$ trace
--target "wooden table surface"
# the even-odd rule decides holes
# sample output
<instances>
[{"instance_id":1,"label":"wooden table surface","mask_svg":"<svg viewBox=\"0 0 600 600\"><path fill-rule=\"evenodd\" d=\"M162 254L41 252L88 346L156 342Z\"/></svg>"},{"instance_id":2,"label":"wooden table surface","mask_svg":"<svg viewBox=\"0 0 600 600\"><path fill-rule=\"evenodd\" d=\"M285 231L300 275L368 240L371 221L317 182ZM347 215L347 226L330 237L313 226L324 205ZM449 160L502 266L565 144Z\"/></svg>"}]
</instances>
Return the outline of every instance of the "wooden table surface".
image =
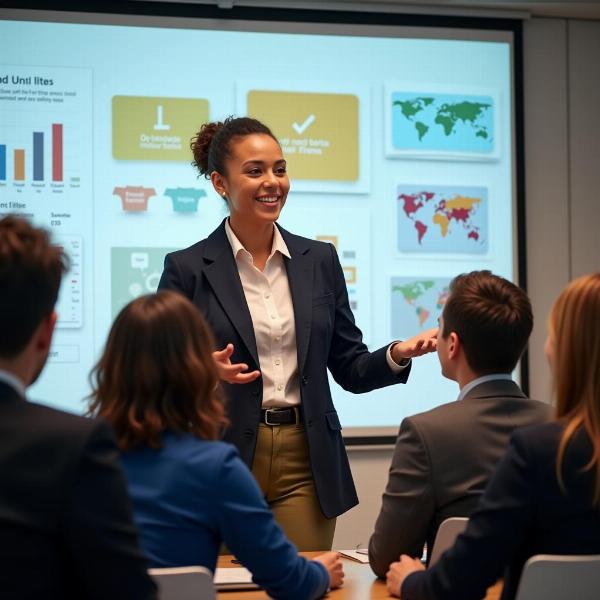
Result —
<instances>
[{"instance_id":1,"label":"wooden table surface","mask_svg":"<svg viewBox=\"0 0 600 600\"><path fill-rule=\"evenodd\" d=\"M331 592L327 597L333 600L373 600L390 598L386 588L385 582L376 578L368 564L362 564L347 558L342 558L344 566L345 577L343 586ZM265 600L269 598L263 590L253 590L251 591L230 591L218 593L218 600ZM502 588L500 583L489 589L484 600L499 600ZM217 567L240 567L230 561L234 558L229 555L219 556ZM321 552L301 552L303 556L310 558L316 556Z\"/></svg>"}]
</instances>

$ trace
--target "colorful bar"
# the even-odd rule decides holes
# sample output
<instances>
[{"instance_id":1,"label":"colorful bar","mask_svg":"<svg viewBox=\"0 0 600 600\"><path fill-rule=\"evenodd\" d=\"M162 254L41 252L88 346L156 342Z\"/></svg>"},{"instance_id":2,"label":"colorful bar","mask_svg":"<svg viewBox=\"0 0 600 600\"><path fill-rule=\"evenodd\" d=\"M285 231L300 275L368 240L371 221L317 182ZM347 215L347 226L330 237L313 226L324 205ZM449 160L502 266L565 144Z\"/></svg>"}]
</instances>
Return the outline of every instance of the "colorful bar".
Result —
<instances>
[{"instance_id":1,"label":"colorful bar","mask_svg":"<svg viewBox=\"0 0 600 600\"><path fill-rule=\"evenodd\" d=\"M33 181L43 181L44 177L44 149L43 144L44 136L43 132L33 132Z\"/></svg>"},{"instance_id":2,"label":"colorful bar","mask_svg":"<svg viewBox=\"0 0 600 600\"><path fill-rule=\"evenodd\" d=\"M63 124L52 124L52 181L63 181Z\"/></svg>"},{"instance_id":3,"label":"colorful bar","mask_svg":"<svg viewBox=\"0 0 600 600\"><path fill-rule=\"evenodd\" d=\"M14 149L14 179L17 181L25 181L25 149Z\"/></svg>"},{"instance_id":4,"label":"colorful bar","mask_svg":"<svg viewBox=\"0 0 600 600\"><path fill-rule=\"evenodd\" d=\"M0 145L0 181L5 181L6 179L6 145Z\"/></svg>"}]
</instances>

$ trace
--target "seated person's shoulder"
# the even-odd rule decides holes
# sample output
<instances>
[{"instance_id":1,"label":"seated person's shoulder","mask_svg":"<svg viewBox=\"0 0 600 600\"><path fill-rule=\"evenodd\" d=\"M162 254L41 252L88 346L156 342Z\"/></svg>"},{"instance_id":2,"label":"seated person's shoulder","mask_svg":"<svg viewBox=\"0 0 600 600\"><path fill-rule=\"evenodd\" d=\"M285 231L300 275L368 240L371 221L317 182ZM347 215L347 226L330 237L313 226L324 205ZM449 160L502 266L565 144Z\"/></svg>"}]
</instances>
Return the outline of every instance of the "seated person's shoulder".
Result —
<instances>
[{"instance_id":1,"label":"seated person's shoulder","mask_svg":"<svg viewBox=\"0 0 600 600\"><path fill-rule=\"evenodd\" d=\"M556 454L558 445L564 429L564 424L554 420L552 421L539 423L518 428L513 433L511 439L511 443L524 452L532 453L541 456L547 456L551 458L553 463Z\"/></svg>"},{"instance_id":2,"label":"seated person's shoulder","mask_svg":"<svg viewBox=\"0 0 600 600\"><path fill-rule=\"evenodd\" d=\"M13 448L14 455L19 457L22 462L35 471L52 473L57 481L69 473L73 473L83 465L85 460L102 458L102 460L116 461L118 456L116 443L112 429L108 424L100 420L89 418L68 413L40 404L24 401L18 412L12 415L10 433L4 441ZM32 456L36 457L34 461L29 460Z\"/></svg>"},{"instance_id":3,"label":"seated person's shoulder","mask_svg":"<svg viewBox=\"0 0 600 600\"><path fill-rule=\"evenodd\" d=\"M170 433L164 436L163 453L171 457L171 463L179 463L181 468L202 473L204 477L211 473L217 478L224 467L242 462L235 447L231 444L221 441L205 440L189 434L182 435Z\"/></svg>"},{"instance_id":4,"label":"seated person's shoulder","mask_svg":"<svg viewBox=\"0 0 600 600\"><path fill-rule=\"evenodd\" d=\"M453 401L438 406L432 409L405 418L401 424L401 428L412 429L417 431L422 435L447 435L452 431L456 431L455 425L462 423L466 423L472 420L472 416L459 401ZM453 426L449 429L450 424Z\"/></svg>"},{"instance_id":5,"label":"seated person's shoulder","mask_svg":"<svg viewBox=\"0 0 600 600\"><path fill-rule=\"evenodd\" d=\"M83 443L93 435L107 436L112 439L112 431L107 423L103 421L74 414L34 402L27 401L24 405L24 419L23 426L28 426L29 430L38 436L55 438L63 444L70 441Z\"/></svg>"}]
</instances>

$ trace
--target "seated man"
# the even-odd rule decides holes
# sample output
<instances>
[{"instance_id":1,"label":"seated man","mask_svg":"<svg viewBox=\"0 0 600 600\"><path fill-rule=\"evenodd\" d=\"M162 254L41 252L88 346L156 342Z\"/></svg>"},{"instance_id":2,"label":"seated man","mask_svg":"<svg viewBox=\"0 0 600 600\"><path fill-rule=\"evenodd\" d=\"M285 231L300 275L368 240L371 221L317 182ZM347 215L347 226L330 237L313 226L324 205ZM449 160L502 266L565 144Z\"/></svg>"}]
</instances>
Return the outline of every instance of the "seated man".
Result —
<instances>
[{"instance_id":1,"label":"seated man","mask_svg":"<svg viewBox=\"0 0 600 600\"><path fill-rule=\"evenodd\" d=\"M390 564L404 554L420 558L425 542L431 550L439 524L449 517L470 517L497 463L507 448L511 432L516 428L544 421L550 417L550 406L526 397L510 377L527 343L533 324L531 305L525 292L510 282L487 271L477 271L456 277L450 285L450 294L440 317L437 350L443 376L458 382L460 390L458 399L429 411L404 419L401 425L378 518L369 545L369 558L372 570L384 578Z\"/></svg>"},{"instance_id":2,"label":"seated man","mask_svg":"<svg viewBox=\"0 0 600 600\"><path fill-rule=\"evenodd\" d=\"M107 424L58 411L26 401L26 388L36 380L46 362L56 321L55 305L66 260L60 248L51 246L46 233L15 217L0 219L0 482L0 597L5 598L62 600L79 599L156 599L155 587L146 572L146 562L138 546L137 534L132 522L130 505L111 430Z\"/></svg>"}]
</instances>

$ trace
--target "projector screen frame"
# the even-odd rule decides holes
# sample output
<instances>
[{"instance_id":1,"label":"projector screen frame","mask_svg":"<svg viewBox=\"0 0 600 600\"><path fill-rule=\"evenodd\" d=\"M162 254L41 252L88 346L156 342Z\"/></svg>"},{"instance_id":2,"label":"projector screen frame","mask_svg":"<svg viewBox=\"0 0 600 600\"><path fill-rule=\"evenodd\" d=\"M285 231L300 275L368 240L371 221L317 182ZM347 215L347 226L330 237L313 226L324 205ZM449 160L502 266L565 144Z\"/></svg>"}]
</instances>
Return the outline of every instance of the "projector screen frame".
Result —
<instances>
[{"instance_id":1,"label":"projector screen frame","mask_svg":"<svg viewBox=\"0 0 600 600\"><path fill-rule=\"evenodd\" d=\"M5 2L0 13L0 19L75 23L176 27L178 19L195 19L208 20L215 29L222 23L222 27L235 30L234 22L251 24L257 22L277 24L289 27L294 24L333 26L337 25L382 28L391 27L411 27L458 30L501 31L512 35L512 100L513 118L512 125L514 185L514 230L516 234L516 280L522 289L527 290L524 134L523 65L522 20L510 18L463 17L359 11L258 7L219 8L215 5L150 1L120 2L89 2L84 5L70 1L51 2L26 0L21 2ZM387 446L395 444L396 435L343 435L346 447ZM529 364L527 350L519 363L520 384L525 394L529 394ZM135 17L138 23L122 22L119 17ZM251 26L252 31L261 30Z\"/></svg>"}]
</instances>

